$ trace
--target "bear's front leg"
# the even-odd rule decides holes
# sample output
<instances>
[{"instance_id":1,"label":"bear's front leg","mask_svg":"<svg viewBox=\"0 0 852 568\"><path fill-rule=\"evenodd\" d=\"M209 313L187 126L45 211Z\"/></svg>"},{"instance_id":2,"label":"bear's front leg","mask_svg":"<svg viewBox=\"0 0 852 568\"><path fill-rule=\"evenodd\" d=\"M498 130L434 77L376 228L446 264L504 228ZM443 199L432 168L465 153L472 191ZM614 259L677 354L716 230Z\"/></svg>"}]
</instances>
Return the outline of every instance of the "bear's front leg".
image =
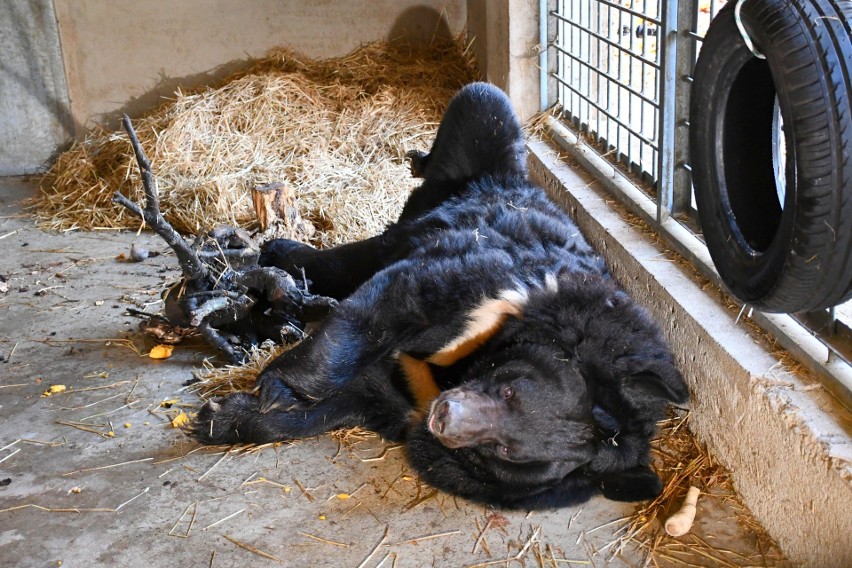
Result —
<instances>
[{"instance_id":1,"label":"bear's front leg","mask_svg":"<svg viewBox=\"0 0 852 568\"><path fill-rule=\"evenodd\" d=\"M276 408L264 413L257 397L245 392L238 392L228 396L209 401L203 406L189 428L190 435L205 444L266 443L311 437L338 428L359 425L360 416L355 411L359 405L356 399L346 393L313 405L292 407L286 410Z\"/></svg>"}]
</instances>

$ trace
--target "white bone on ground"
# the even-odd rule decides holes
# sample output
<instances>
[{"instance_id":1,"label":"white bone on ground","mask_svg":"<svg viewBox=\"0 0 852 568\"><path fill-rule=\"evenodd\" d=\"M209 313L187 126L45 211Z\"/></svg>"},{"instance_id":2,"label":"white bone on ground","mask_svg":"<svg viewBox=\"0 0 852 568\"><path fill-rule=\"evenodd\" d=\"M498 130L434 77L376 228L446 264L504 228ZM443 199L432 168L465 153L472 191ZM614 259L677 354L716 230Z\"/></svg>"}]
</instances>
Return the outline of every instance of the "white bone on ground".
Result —
<instances>
[{"instance_id":1,"label":"white bone on ground","mask_svg":"<svg viewBox=\"0 0 852 568\"><path fill-rule=\"evenodd\" d=\"M665 521L665 530L671 536L677 537L688 533L692 526L695 518L697 507L697 502L700 491L697 487L691 486L688 491L687 495L680 509Z\"/></svg>"}]
</instances>

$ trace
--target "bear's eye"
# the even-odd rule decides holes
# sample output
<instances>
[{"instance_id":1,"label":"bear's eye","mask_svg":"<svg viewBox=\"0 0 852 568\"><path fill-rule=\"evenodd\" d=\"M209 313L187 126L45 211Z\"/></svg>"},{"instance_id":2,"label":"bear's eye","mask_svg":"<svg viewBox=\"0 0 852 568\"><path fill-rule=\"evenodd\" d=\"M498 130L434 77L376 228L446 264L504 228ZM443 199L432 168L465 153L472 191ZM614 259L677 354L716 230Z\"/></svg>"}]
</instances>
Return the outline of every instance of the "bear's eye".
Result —
<instances>
[{"instance_id":1,"label":"bear's eye","mask_svg":"<svg viewBox=\"0 0 852 568\"><path fill-rule=\"evenodd\" d=\"M498 453L502 456L504 456L504 457L509 455L509 448L506 446L502 445L498 445L497 448Z\"/></svg>"},{"instance_id":2,"label":"bear's eye","mask_svg":"<svg viewBox=\"0 0 852 568\"><path fill-rule=\"evenodd\" d=\"M504 386L501 392L502 397L507 400L511 398L514 394L514 389L510 386Z\"/></svg>"}]
</instances>

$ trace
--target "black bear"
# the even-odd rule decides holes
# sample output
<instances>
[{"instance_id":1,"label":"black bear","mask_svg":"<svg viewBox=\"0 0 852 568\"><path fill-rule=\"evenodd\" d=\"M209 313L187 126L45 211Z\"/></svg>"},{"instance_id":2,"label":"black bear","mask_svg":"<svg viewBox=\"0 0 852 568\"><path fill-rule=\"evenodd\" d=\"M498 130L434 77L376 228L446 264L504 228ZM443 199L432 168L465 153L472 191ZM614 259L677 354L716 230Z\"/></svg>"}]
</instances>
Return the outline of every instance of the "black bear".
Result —
<instances>
[{"instance_id":1,"label":"black bear","mask_svg":"<svg viewBox=\"0 0 852 568\"><path fill-rule=\"evenodd\" d=\"M254 393L239 393L206 403L191 427L192 434L203 443L267 442L313 436L340 427L363 426L390 440L405 441L410 464L432 486L477 501L505 507L529 509L562 506L581 502L598 492L611 499L633 501L657 496L661 481L649 467L649 441L669 402L684 403L688 391L656 323L611 280L602 258L592 250L568 216L528 179L521 126L505 94L491 84L475 83L465 87L450 101L430 154L411 153L412 171L425 181L411 195L399 220L377 237L324 250L285 240L270 241L264 248L260 264L273 265L310 280L314 292L342 300L315 332L261 371Z\"/></svg>"}]
</instances>

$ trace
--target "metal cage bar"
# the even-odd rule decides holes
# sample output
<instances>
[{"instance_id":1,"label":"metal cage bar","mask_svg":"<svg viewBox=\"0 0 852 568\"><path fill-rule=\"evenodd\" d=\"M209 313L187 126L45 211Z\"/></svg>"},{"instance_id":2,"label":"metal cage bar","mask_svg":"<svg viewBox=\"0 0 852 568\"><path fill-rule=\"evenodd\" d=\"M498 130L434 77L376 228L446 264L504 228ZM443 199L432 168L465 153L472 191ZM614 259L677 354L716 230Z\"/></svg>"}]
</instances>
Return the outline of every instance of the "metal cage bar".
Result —
<instances>
[{"instance_id":1,"label":"metal cage bar","mask_svg":"<svg viewBox=\"0 0 852 568\"><path fill-rule=\"evenodd\" d=\"M657 47L658 35L662 21L661 0L637 0L629 4L612 0L560 0L549 14L555 24L556 36L552 51L557 61L555 74L556 98L562 108L564 119L589 137L606 153L612 153L615 159L646 182L657 183L660 170L660 119L662 87L661 55Z\"/></svg>"}]
</instances>

